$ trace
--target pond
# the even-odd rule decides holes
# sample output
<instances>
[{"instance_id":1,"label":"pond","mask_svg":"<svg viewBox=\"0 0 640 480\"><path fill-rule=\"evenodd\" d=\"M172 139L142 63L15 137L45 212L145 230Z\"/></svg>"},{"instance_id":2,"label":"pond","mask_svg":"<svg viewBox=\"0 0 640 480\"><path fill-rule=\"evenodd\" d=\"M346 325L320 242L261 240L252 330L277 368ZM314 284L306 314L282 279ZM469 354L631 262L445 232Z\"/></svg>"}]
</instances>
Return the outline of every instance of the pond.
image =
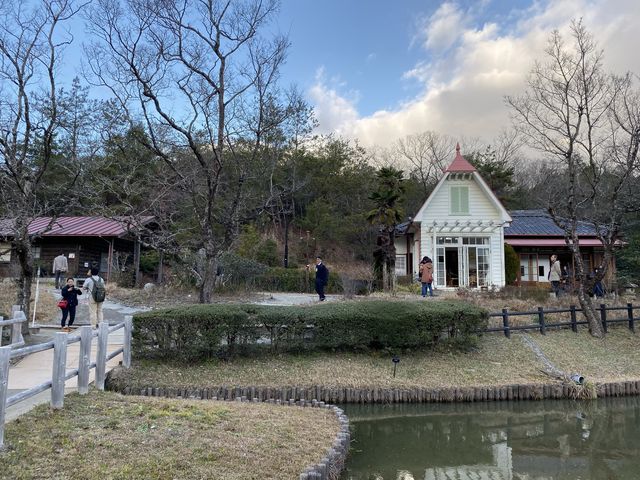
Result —
<instances>
[{"instance_id":1,"label":"pond","mask_svg":"<svg viewBox=\"0 0 640 480\"><path fill-rule=\"evenodd\" d=\"M623 480L640 478L640 399L635 397L601 399L587 402L558 401L474 403L470 404L372 405L347 405L343 407L351 422L352 442L347 467L341 478L345 480L467 480L557 480L592 479Z\"/></svg>"}]
</instances>

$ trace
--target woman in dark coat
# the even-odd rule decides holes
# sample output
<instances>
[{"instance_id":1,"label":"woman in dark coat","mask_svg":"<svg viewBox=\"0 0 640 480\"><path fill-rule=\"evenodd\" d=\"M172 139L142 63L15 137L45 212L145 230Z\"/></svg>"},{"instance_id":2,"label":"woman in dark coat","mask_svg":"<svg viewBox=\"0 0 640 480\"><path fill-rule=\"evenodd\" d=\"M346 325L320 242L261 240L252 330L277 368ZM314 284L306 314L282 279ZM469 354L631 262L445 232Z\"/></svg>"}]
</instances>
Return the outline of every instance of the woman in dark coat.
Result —
<instances>
[{"instance_id":1,"label":"woman in dark coat","mask_svg":"<svg viewBox=\"0 0 640 480\"><path fill-rule=\"evenodd\" d=\"M72 279L70 276L67 280L67 284L61 290L61 294L64 299L67 300L67 307L62 310L62 316L61 325L62 329L68 332L75 319L76 312L76 308L78 304L78 295L82 295L82 290L75 288L73 277ZM69 319L68 325L66 325L67 315Z\"/></svg>"}]
</instances>

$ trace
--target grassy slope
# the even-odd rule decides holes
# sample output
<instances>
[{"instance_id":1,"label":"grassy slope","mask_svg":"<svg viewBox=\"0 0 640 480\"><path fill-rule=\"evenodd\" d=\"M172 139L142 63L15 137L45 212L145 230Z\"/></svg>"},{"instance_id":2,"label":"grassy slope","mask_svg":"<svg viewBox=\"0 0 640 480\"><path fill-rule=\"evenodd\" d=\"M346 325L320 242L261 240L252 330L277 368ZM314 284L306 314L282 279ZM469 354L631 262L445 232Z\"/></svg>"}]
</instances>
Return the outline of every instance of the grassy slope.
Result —
<instances>
[{"instance_id":1,"label":"grassy slope","mask_svg":"<svg viewBox=\"0 0 640 480\"><path fill-rule=\"evenodd\" d=\"M393 366L389 354L319 354L307 356L287 355L249 359L237 359L228 362L210 361L195 365L164 364L159 362L142 362L129 371L119 370L115 375L115 380L125 385L166 387L213 386L282 386L393 387L416 386L431 388L446 386L477 386L550 381L549 377L539 372L542 366L515 332L510 340L498 334L486 335L481 338L478 350L468 353L432 352L402 354L396 378L392 377ZM556 365L569 373L579 372L592 381L611 381L635 378L640 380L640 338L622 327L611 330L605 340L594 339L585 331L575 334L568 331L550 332L545 336L535 333L529 334Z\"/></svg>"},{"instance_id":2,"label":"grassy slope","mask_svg":"<svg viewBox=\"0 0 640 480\"><path fill-rule=\"evenodd\" d=\"M318 462L331 444L340 427L333 412L317 409L305 409L259 404L148 399L94 391L84 398L76 394L65 397L65 409L51 412L47 406L41 406L7 425L5 437L10 450L0 455L0 478L22 479L79 478L129 479L265 479L296 478L305 467ZM313 430L313 435L299 434Z\"/></svg>"}]
</instances>

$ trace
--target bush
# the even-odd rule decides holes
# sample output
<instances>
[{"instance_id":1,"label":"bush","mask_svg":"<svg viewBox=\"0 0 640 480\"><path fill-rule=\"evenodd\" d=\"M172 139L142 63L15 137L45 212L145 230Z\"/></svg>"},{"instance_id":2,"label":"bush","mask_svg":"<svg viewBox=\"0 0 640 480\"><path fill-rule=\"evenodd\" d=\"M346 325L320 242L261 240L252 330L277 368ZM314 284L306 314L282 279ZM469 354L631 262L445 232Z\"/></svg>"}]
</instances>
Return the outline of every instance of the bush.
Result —
<instances>
[{"instance_id":1,"label":"bush","mask_svg":"<svg viewBox=\"0 0 640 480\"><path fill-rule=\"evenodd\" d=\"M295 292L300 293L309 292L313 292L315 287L315 273L312 268L309 272L305 269L288 269L280 267L274 267L268 269L254 279L254 284L257 289L276 292ZM325 290L326 293L335 294L343 291L340 275L333 271L330 271L328 284Z\"/></svg>"},{"instance_id":2,"label":"bush","mask_svg":"<svg viewBox=\"0 0 640 480\"><path fill-rule=\"evenodd\" d=\"M217 355L249 354L263 349L278 352L325 350L410 349L430 347L439 342L447 342L459 347L470 343L478 330L486 327L488 316L485 310L460 301L417 302L382 301L319 304L310 306L210 305L199 305L148 312L134 315L133 351L136 358L151 358L174 359L190 361Z\"/></svg>"},{"instance_id":3,"label":"bush","mask_svg":"<svg viewBox=\"0 0 640 480\"><path fill-rule=\"evenodd\" d=\"M504 246L505 270L505 279L507 285L512 285L516 283L517 278L520 267L520 258L514 248L510 245L505 243Z\"/></svg>"}]
</instances>

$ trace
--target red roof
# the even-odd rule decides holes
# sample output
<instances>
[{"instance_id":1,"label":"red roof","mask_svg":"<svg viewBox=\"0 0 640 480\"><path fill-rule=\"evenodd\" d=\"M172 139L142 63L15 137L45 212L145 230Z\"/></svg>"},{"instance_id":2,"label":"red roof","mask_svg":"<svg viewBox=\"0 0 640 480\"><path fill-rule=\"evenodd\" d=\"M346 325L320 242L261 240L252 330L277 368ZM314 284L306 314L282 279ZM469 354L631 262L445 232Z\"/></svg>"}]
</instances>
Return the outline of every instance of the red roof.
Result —
<instances>
[{"instance_id":1,"label":"red roof","mask_svg":"<svg viewBox=\"0 0 640 480\"><path fill-rule=\"evenodd\" d=\"M119 220L102 217L58 217L52 222L52 217L40 217L33 220L29 226L29 235L40 235L49 237L54 236L75 236L118 237L128 233L129 229L134 226L130 220L125 219ZM12 228L13 220L2 220L0 223L0 235L5 236L13 236ZM153 217L143 217L142 223L148 223Z\"/></svg>"},{"instance_id":2,"label":"red roof","mask_svg":"<svg viewBox=\"0 0 640 480\"><path fill-rule=\"evenodd\" d=\"M475 172L476 168L467 161L460 153L460 147L458 142L456 148L456 156L453 161L445 171L446 172Z\"/></svg>"}]
</instances>

